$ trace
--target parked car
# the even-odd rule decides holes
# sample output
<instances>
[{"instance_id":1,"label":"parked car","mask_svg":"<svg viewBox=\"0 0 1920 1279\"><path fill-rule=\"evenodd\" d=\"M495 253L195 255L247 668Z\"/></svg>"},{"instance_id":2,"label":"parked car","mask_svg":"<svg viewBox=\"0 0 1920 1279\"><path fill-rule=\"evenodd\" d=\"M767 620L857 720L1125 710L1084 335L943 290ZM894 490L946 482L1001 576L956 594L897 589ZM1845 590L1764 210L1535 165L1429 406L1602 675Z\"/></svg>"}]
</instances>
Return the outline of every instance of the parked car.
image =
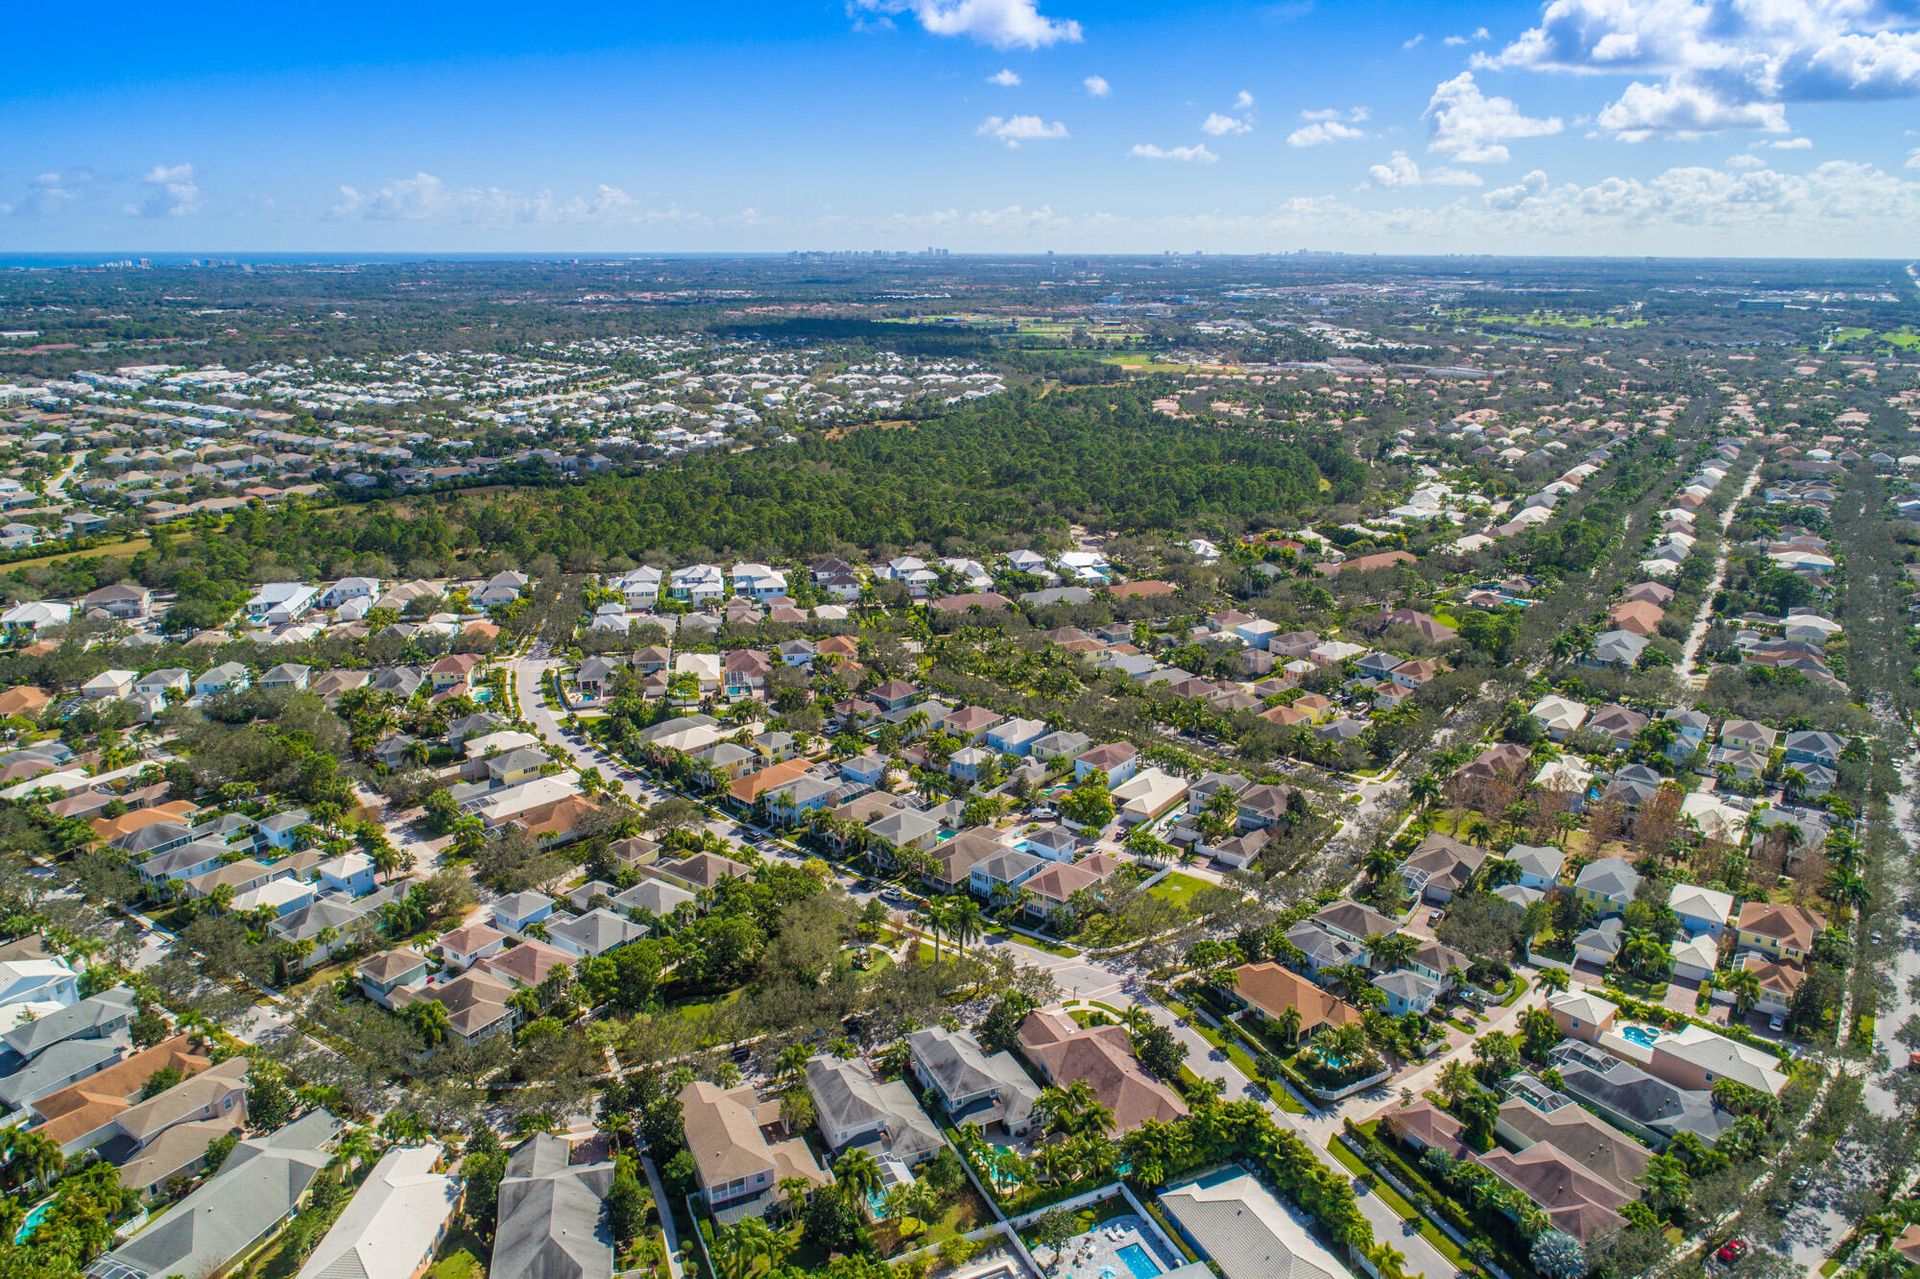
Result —
<instances>
[{"instance_id":1,"label":"parked car","mask_svg":"<svg viewBox=\"0 0 1920 1279\"><path fill-rule=\"evenodd\" d=\"M1726 1240L1713 1254L1713 1258L1716 1263L1723 1266L1734 1264L1746 1256L1750 1249L1748 1242L1740 1238Z\"/></svg>"}]
</instances>

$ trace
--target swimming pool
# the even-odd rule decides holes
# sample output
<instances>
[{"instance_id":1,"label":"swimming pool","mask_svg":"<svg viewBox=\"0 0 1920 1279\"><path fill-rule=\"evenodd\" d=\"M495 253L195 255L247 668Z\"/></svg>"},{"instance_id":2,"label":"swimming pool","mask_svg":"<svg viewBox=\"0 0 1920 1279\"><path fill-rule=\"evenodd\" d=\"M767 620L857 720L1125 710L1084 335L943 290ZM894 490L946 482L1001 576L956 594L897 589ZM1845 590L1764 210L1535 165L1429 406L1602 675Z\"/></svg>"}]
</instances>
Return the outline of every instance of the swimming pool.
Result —
<instances>
[{"instance_id":1,"label":"swimming pool","mask_svg":"<svg viewBox=\"0 0 1920 1279\"><path fill-rule=\"evenodd\" d=\"M1119 1249L1117 1255L1126 1265L1136 1279L1155 1279L1163 1272L1152 1256L1140 1243L1130 1243Z\"/></svg>"},{"instance_id":2,"label":"swimming pool","mask_svg":"<svg viewBox=\"0 0 1920 1279\"><path fill-rule=\"evenodd\" d=\"M16 1246L26 1243L50 1210L53 1202L50 1198L35 1206L26 1216L17 1230L13 1241Z\"/></svg>"},{"instance_id":3,"label":"swimming pool","mask_svg":"<svg viewBox=\"0 0 1920 1279\"><path fill-rule=\"evenodd\" d=\"M1645 1048L1651 1048L1660 1035L1660 1030L1650 1026L1634 1024L1622 1027L1619 1033L1630 1042Z\"/></svg>"}]
</instances>

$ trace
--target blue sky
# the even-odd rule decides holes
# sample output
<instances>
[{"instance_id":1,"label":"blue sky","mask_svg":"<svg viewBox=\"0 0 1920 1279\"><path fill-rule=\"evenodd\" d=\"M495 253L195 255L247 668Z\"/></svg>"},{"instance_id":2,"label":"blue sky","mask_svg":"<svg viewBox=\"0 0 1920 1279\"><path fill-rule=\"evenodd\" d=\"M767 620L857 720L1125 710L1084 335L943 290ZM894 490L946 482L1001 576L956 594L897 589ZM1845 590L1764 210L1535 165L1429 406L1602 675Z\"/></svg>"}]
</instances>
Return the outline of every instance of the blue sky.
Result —
<instances>
[{"instance_id":1,"label":"blue sky","mask_svg":"<svg viewBox=\"0 0 1920 1279\"><path fill-rule=\"evenodd\" d=\"M1898 256L1920 252L1920 11L1913 0L1599 0L1490 4L1307 0L1231 4L1094 0L796 0L692 3L243 6L186 2L157 24L150 6L35 7L9 15L9 71L0 88L0 251L651 251L946 247L958 251L1281 251L1781 254Z\"/></svg>"}]
</instances>

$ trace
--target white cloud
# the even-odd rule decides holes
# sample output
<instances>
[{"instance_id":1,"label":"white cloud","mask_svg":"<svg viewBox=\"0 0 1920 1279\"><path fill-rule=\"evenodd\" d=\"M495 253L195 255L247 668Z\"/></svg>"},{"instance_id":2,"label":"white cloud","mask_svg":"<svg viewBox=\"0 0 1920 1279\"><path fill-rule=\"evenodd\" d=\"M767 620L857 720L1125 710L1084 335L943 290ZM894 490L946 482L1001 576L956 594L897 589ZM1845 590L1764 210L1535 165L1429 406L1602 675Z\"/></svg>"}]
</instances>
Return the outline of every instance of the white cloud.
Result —
<instances>
[{"instance_id":1,"label":"white cloud","mask_svg":"<svg viewBox=\"0 0 1920 1279\"><path fill-rule=\"evenodd\" d=\"M1022 82L1021 77L1011 69L1003 69L987 78L987 83L1003 87L1018 87Z\"/></svg>"},{"instance_id":2,"label":"white cloud","mask_svg":"<svg viewBox=\"0 0 1920 1279\"><path fill-rule=\"evenodd\" d=\"M1490 38L1489 29L1483 26L1478 28L1470 35L1449 35L1443 38L1443 44L1450 47L1457 47L1476 42L1484 42Z\"/></svg>"},{"instance_id":3,"label":"white cloud","mask_svg":"<svg viewBox=\"0 0 1920 1279\"><path fill-rule=\"evenodd\" d=\"M1047 18L1038 11L1038 0L851 0L857 12L885 14L911 13L928 33L945 37L962 36L999 49L1021 48L1038 49L1061 43L1077 43L1083 39L1082 27L1076 20Z\"/></svg>"},{"instance_id":4,"label":"white cloud","mask_svg":"<svg viewBox=\"0 0 1920 1279\"><path fill-rule=\"evenodd\" d=\"M1387 188L1405 188L1421 186L1481 186L1481 177L1473 172L1446 168L1423 170L1406 152L1396 150L1387 162L1371 166L1369 170L1370 185Z\"/></svg>"},{"instance_id":5,"label":"white cloud","mask_svg":"<svg viewBox=\"0 0 1920 1279\"><path fill-rule=\"evenodd\" d=\"M1806 150L1814 147L1811 139L1802 136L1769 141L1763 144L1772 150Z\"/></svg>"},{"instance_id":6,"label":"white cloud","mask_svg":"<svg viewBox=\"0 0 1920 1279\"><path fill-rule=\"evenodd\" d=\"M1908 169L1920 170L1920 148L1916 148L1909 152L1905 166Z\"/></svg>"},{"instance_id":7,"label":"white cloud","mask_svg":"<svg viewBox=\"0 0 1920 1279\"><path fill-rule=\"evenodd\" d=\"M1784 132L1787 128L1784 106L1774 103L1727 101L1701 85L1675 80L1653 85L1637 81L1629 84L1619 99L1599 112L1595 123L1625 142L1641 142L1653 138L1683 139L1734 129L1756 129L1768 132Z\"/></svg>"},{"instance_id":8,"label":"white cloud","mask_svg":"<svg viewBox=\"0 0 1920 1279\"><path fill-rule=\"evenodd\" d=\"M1211 164L1220 158L1203 144L1162 148L1154 144L1135 144L1128 153L1133 157L1157 160Z\"/></svg>"},{"instance_id":9,"label":"white cloud","mask_svg":"<svg viewBox=\"0 0 1920 1279\"><path fill-rule=\"evenodd\" d=\"M1489 208L1508 211L1520 209L1529 202L1541 198L1548 190L1548 179L1543 170L1531 170L1517 185L1496 189L1485 194L1481 199Z\"/></svg>"},{"instance_id":10,"label":"white cloud","mask_svg":"<svg viewBox=\"0 0 1920 1279\"><path fill-rule=\"evenodd\" d=\"M1066 126L1060 121L1046 122L1039 116L1028 114L1004 118L996 115L987 118L976 129L976 136L991 136L1003 142L1011 149L1018 149L1023 142L1065 139L1069 136Z\"/></svg>"},{"instance_id":11,"label":"white cloud","mask_svg":"<svg viewBox=\"0 0 1920 1279\"><path fill-rule=\"evenodd\" d=\"M1676 136L1736 129L1786 130L1785 107L1791 103L1920 97L1920 24L1910 0L1549 0L1538 24L1496 54L1476 57L1476 65L1586 74L1624 74L1638 77L1620 100L1600 116L1602 126L1639 137Z\"/></svg>"},{"instance_id":12,"label":"white cloud","mask_svg":"<svg viewBox=\"0 0 1920 1279\"><path fill-rule=\"evenodd\" d=\"M331 211L333 218L378 221L440 222L497 226L568 224L635 225L666 223L705 223L704 215L681 212L677 207L650 209L620 188L601 184L591 197L556 198L550 191L523 193L497 187L452 188L435 175L420 171L410 178L391 180L370 192L344 185L340 188L341 197Z\"/></svg>"},{"instance_id":13,"label":"white cloud","mask_svg":"<svg viewBox=\"0 0 1920 1279\"><path fill-rule=\"evenodd\" d=\"M1253 109L1256 101L1250 91L1242 89L1236 95L1232 110L1240 114L1230 115L1216 111L1209 113L1200 126L1202 131L1212 136L1219 137L1250 132L1254 126Z\"/></svg>"},{"instance_id":14,"label":"white cloud","mask_svg":"<svg viewBox=\"0 0 1920 1279\"><path fill-rule=\"evenodd\" d=\"M1077 212L1044 207L945 211L833 223L848 244L872 244L877 230L909 246L937 240L984 251L1071 246L1082 251L1141 252L1174 243L1220 251L1254 252L1304 247L1406 253L1413 244L1434 252L1616 253L1624 240L1640 251L1688 255L1722 254L1733 241L1745 252L1779 255L1920 253L1920 174L1889 174L1869 164L1832 162L1803 175L1709 167L1677 167L1647 178L1609 177L1585 186L1533 177L1483 197L1366 208L1334 195L1298 196L1246 211L1135 216L1094 209Z\"/></svg>"},{"instance_id":15,"label":"white cloud","mask_svg":"<svg viewBox=\"0 0 1920 1279\"><path fill-rule=\"evenodd\" d=\"M1361 139L1369 136L1366 131L1336 120L1324 120L1294 129L1286 139L1289 147L1304 148L1345 140Z\"/></svg>"},{"instance_id":16,"label":"white cloud","mask_svg":"<svg viewBox=\"0 0 1920 1279\"><path fill-rule=\"evenodd\" d=\"M1111 93L1111 85L1104 77L1097 75L1089 75L1083 81L1083 87L1087 95L1094 98L1105 98Z\"/></svg>"},{"instance_id":17,"label":"white cloud","mask_svg":"<svg viewBox=\"0 0 1920 1279\"><path fill-rule=\"evenodd\" d=\"M143 175L141 181L150 191L145 200L125 206L123 211L130 215L154 218L187 216L200 209L200 190L192 163L172 165L156 165Z\"/></svg>"},{"instance_id":18,"label":"white cloud","mask_svg":"<svg viewBox=\"0 0 1920 1279\"><path fill-rule=\"evenodd\" d=\"M1428 149L1463 163L1503 163L1511 159L1505 140L1559 134L1564 125L1558 117L1536 118L1524 116L1509 98L1484 96L1470 71L1437 85L1422 118L1428 121L1431 135Z\"/></svg>"},{"instance_id":19,"label":"white cloud","mask_svg":"<svg viewBox=\"0 0 1920 1279\"><path fill-rule=\"evenodd\" d=\"M1740 153L1729 157L1725 163L1727 168L1738 170L1760 168L1765 167L1766 161L1759 156L1749 153Z\"/></svg>"},{"instance_id":20,"label":"white cloud","mask_svg":"<svg viewBox=\"0 0 1920 1279\"><path fill-rule=\"evenodd\" d=\"M1415 48L1422 44L1426 38L1424 33L1418 33L1402 42L1402 46L1403 50L1410 50Z\"/></svg>"},{"instance_id":21,"label":"white cloud","mask_svg":"<svg viewBox=\"0 0 1920 1279\"><path fill-rule=\"evenodd\" d=\"M28 182L25 192L12 200L0 203L0 216L12 215L38 217L57 214L79 196L92 180L92 174L84 169L70 172L48 171L36 175Z\"/></svg>"}]
</instances>

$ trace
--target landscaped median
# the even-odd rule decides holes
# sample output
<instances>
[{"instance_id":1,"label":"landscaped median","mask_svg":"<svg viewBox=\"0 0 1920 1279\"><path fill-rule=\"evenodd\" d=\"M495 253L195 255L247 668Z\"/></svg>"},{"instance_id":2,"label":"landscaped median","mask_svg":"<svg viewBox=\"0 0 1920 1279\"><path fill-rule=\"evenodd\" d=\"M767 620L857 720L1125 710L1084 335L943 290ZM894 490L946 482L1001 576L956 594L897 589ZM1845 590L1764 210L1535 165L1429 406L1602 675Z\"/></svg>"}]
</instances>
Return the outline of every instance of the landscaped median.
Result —
<instances>
[{"instance_id":1,"label":"landscaped median","mask_svg":"<svg viewBox=\"0 0 1920 1279\"><path fill-rule=\"evenodd\" d=\"M1403 1219L1417 1222L1422 1238L1460 1269L1481 1274L1480 1266L1473 1262L1454 1240L1438 1227L1407 1199L1389 1182L1375 1171L1337 1135L1327 1143L1330 1154L1357 1177L1365 1178L1371 1190L1395 1213Z\"/></svg>"},{"instance_id":2,"label":"landscaped median","mask_svg":"<svg viewBox=\"0 0 1920 1279\"><path fill-rule=\"evenodd\" d=\"M1285 1112L1302 1115L1312 1113L1308 1106L1283 1083L1271 1080L1260 1071L1242 1033L1236 1027L1226 1033L1216 1029L1199 1013L1169 994L1160 1001L1211 1045L1225 1053L1231 1063L1252 1081L1264 1088L1277 1106Z\"/></svg>"}]
</instances>

